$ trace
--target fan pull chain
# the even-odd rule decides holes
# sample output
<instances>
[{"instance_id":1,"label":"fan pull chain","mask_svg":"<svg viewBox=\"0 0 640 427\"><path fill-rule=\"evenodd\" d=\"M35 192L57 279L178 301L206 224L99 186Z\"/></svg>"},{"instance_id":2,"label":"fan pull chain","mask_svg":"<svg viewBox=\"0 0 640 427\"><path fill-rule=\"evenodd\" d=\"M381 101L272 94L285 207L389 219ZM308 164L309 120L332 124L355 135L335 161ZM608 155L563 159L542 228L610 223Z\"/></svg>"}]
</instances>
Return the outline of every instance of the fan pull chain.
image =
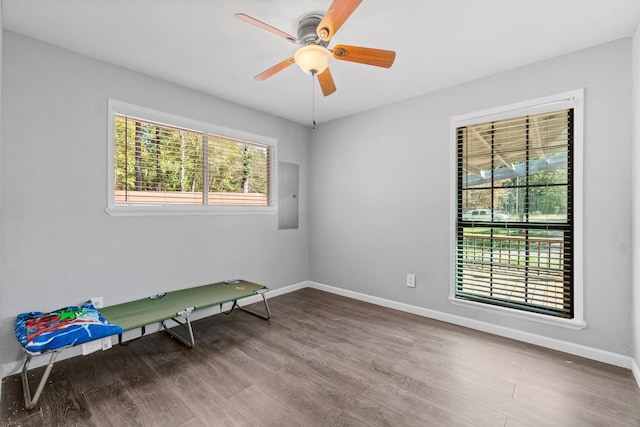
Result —
<instances>
[{"instance_id":1,"label":"fan pull chain","mask_svg":"<svg viewBox=\"0 0 640 427\"><path fill-rule=\"evenodd\" d=\"M312 130L315 130L316 123L315 120L315 86L314 82L316 73L314 70L311 70L311 75L312 95Z\"/></svg>"}]
</instances>

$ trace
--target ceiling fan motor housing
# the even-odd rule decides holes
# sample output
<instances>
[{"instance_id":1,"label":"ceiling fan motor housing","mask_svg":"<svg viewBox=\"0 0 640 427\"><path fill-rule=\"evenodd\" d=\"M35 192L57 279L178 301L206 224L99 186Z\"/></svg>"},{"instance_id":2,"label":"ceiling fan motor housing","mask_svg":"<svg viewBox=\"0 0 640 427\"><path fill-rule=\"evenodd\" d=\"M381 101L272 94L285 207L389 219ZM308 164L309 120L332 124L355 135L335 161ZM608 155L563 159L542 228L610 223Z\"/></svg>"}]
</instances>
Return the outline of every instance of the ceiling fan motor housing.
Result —
<instances>
[{"instance_id":1,"label":"ceiling fan motor housing","mask_svg":"<svg viewBox=\"0 0 640 427\"><path fill-rule=\"evenodd\" d=\"M315 43L323 47L327 46L329 42L320 39L316 33L316 29L318 25L323 17L323 15L314 13L307 15L300 19L298 27L297 36L300 43L304 46L308 45L310 43Z\"/></svg>"}]
</instances>

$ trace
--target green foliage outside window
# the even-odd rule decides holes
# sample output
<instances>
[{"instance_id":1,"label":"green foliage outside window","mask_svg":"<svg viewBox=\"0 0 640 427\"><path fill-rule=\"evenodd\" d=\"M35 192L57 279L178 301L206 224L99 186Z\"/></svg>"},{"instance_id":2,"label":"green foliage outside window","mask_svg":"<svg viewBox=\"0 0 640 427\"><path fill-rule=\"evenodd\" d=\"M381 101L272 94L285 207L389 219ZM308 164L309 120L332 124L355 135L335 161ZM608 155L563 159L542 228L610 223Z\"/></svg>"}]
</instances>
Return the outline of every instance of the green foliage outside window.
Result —
<instances>
[{"instance_id":1,"label":"green foliage outside window","mask_svg":"<svg viewBox=\"0 0 640 427\"><path fill-rule=\"evenodd\" d=\"M230 193L263 195L263 205L267 205L270 147L263 145L151 122L124 116L115 115L115 191L143 192L148 195L148 200L152 200L152 193Z\"/></svg>"}]
</instances>

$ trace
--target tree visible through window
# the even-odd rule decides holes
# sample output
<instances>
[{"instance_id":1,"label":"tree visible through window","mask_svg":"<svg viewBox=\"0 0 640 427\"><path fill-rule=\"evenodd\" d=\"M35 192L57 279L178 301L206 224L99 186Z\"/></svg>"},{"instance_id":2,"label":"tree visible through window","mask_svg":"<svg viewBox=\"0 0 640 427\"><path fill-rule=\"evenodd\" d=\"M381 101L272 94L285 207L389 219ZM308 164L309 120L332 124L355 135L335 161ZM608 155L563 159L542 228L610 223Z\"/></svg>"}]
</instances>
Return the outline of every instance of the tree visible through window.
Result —
<instances>
[{"instance_id":1,"label":"tree visible through window","mask_svg":"<svg viewBox=\"0 0 640 427\"><path fill-rule=\"evenodd\" d=\"M226 206L269 206L270 166L272 146L155 122L125 115L115 114L114 203L130 205L203 205Z\"/></svg>"},{"instance_id":2,"label":"tree visible through window","mask_svg":"<svg viewBox=\"0 0 640 427\"><path fill-rule=\"evenodd\" d=\"M574 110L570 108L562 110L467 125L456 128L457 148L457 197L455 298L507 307L566 318L573 318L573 166Z\"/></svg>"}]
</instances>

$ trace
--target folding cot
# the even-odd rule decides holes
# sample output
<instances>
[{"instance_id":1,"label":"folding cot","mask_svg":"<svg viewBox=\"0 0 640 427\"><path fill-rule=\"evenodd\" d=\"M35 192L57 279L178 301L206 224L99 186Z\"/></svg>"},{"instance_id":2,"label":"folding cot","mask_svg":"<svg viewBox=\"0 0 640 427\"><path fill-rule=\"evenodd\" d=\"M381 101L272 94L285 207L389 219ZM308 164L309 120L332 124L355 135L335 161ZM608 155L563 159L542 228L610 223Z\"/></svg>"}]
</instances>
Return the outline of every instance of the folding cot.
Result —
<instances>
[{"instance_id":1,"label":"folding cot","mask_svg":"<svg viewBox=\"0 0 640 427\"><path fill-rule=\"evenodd\" d=\"M266 320L270 320L270 311L265 294L269 289L265 286L242 280L231 280L159 294L146 298L106 307L100 310L95 309L90 301L79 307L71 306L48 313L34 312L19 314L16 321L15 333L27 356L22 369L22 380L26 409L32 409L36 405L58 355L63 349L114 335L119 335L119 343L123 344L123 332L140 328L143 337L147 325L160 322L165 331L189 348L195 345L194 335L189 317L193 311L212 306L219 305L221 312L228 314L237 309ZM49 354L50 359L32 399L27 374L32 357ZM239 305L237 301L255 295L261 296L265 307L265 313L256 312ZM166 324L170 320L177 325L185 325L190 337L186 338L178 334ZM227 312L222 310L224 303L233 303Z\"/></svg>"}]
</instances>

